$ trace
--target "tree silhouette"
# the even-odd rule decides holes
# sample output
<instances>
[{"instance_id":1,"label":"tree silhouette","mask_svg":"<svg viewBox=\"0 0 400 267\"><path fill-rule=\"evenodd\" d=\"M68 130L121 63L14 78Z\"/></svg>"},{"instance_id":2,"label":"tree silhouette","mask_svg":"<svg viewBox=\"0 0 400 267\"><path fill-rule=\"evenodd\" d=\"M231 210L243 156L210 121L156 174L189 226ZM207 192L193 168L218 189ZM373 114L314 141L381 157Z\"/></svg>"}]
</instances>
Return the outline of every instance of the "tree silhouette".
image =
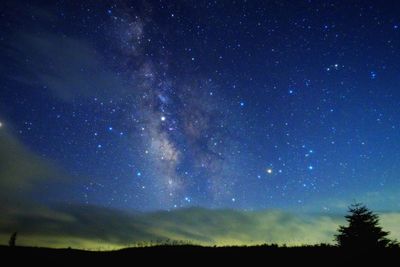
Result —
<instances>
[{"instance_id":1,"label":"tree silhouette","mask_svg":"<svg viewBox=\"0 0 400 267\"><path fill-rule=\"evenodd\" d=\"M14 232L10 237L9 241L9 245L10 247L14 247L16 244L17 232Z\"/></svg>"},{"instance_id":2,"label":"tree silhouette","mask_svg":"<svg viewBox=\"0 0 400 267\"><path fill-rule=\"evenodd\" d=\"M389 246L392 242L391 240L387 238L389 232L383 231L379 224L379 216L371 211L364 205L360 203L356 203L351 205L348 210L349 214L345 216L349 226L340 226L338 230L339 234L335 235L335 238L339 246L345 248L361 249L384 248Z\"/></svg>"}]
</instances>

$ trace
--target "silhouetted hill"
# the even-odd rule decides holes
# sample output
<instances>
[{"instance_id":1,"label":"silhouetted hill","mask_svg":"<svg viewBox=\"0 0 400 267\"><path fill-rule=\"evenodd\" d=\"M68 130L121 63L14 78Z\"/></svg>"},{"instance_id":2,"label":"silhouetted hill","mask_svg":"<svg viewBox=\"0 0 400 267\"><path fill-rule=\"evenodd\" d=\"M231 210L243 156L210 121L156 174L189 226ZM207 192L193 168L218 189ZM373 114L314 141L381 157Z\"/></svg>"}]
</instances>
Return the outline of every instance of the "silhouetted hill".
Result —
<instances>
[{"instance_id":1,"label":"silhouetted hill","mask_svg":"<svg viewBox=\"0 0 400 267\"><path fill-rule=\"evenodd\" d=\"M94 264L116 264L130 263L133 265L151 264L182 265L186 266L203 264L207 266L217 261L227 263L237 263L241 262L245 263L258 262L267 264L274 262L278 262L282 264L295 262L296 264L307 263L338 265L352 263L356 264L378 262L376 263L391 262L400 260L400 249L366 250L344 250L337 247L329 246L280 247L274 246L230 247L206 247L187 245L183 245L175 246L169 245L167 246L160 246L137 248L128 248L120 250L110 251L88 251L72 249L59 249L28 247L16 247L0 246L0 255L3 261L11 262L15 265L24 262L28 262L32 265L34 264L47 265L66 265L87 263Z\"/></svg>"}]
</instances>

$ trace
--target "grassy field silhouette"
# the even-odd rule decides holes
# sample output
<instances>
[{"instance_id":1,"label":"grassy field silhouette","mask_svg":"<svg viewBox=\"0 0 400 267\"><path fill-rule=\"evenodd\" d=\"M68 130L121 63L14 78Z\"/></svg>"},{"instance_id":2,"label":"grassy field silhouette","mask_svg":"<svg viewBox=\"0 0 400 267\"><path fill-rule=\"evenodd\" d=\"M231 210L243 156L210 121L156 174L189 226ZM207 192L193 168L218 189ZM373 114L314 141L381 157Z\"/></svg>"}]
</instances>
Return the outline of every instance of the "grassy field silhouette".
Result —
<instances>
[{"instance_id":1,"label":"grassy field silhouette","mask_svg":"<svg viewBox=\"0 0 400 267\"><path fill-rule=\"evenodd\" d=\"M229 263L248 262L289 263L294 262L299 264L304 263L334 264L341 265L347 263L358 264L375 262L379 263L397 261L400 259L400 248L371 249L345 249L335 246L327 245L323 245L291 247L282 247L275 245L267 245L244 247L207 247L192 245L161 245L149 247L135 248L129 248L111 251L91 251L72 249L59 249L32 247L16 247L0 246L1 257L5 260L20 264L25 261L52 265L67 265L81 263L100 264L111 263L109 264L128 262L151 264L160 264L189 265L194 263L203 265L207 265L217 262Z\"/></svg>"}]
</instances>

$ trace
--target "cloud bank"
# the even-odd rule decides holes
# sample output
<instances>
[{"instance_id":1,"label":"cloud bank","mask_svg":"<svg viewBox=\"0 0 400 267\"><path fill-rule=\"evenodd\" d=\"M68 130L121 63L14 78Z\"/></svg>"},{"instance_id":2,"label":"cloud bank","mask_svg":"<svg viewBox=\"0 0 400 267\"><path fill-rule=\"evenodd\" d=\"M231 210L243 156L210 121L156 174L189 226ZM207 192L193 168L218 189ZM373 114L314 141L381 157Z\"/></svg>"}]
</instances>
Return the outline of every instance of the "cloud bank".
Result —
<instances>
[{"instance_id":1,"label":"cloud bank","mask_svg":"<svg viewBox=\"0 0 400 267\"><path fill-rule=\"evenodd\" d=\"M168 240L175 240L204 245L253 245L267 243L294 245L325 243L333 243L333 237L339 224L344 222L341 216L323 215L297 215L281 211L262 211L254 212L227 210L214 210L199 208L189 208L180 210L145 213L132 213L92 206L60 206L44 209L36 213L24 214L20 213L6 220L3 216L0 222L0 236L5 244L9 235L13 231L19 231L18 244L41 246L60 247L72 247L88 249L112 249L154 243L162 243ZM382 224L385 229L391 231L392 238L400 238L400 230L397 223L400 219L400 213L381 214Z\"/></svg>"}]
</instances>

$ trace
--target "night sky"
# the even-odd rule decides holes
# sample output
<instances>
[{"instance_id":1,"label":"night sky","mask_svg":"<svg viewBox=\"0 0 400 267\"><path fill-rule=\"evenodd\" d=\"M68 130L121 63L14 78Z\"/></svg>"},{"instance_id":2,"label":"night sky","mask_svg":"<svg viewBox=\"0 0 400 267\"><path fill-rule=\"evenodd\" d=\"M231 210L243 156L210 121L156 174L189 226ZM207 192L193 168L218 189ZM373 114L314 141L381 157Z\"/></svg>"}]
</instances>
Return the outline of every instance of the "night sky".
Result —
<instances>
[{"instance_id":1,"label":"night sky","mask_svg":"<svg viewBox=\"0 0 400 267\"><path fill-rule=\"evenodd\" d=\"M209 224L205 217L218 218L232 215L260 220L271 211L284 214L318 214L323 222L346 211L346 206L359 200L395 221L400 221L400 94L400 4L394 1L249 1L36 1L7 1L0 3L0 138L0 166L2 213L8 215L0 220L0 231L6 235L17 227L34 241L53 233L51 225L42 224L50 217L58 219L59 229L66 229L67 217L75 222L75 229L90 224L81 216L89 214L108 225L124 216L156 216L158 221L165 222L164 216L191 218L191 212L200 217L200 226L190 226L193 231ZM202 233L202 238L186 237L206 243L220 242ZM224 243L250 243L231 234ZM299 238L300 242L326 240L319 235L312 239ZM93 235L84 237L93 241L93 236L108 244L109 240ZM82 230L65 234L81 238ZM324 228L334 231L337 227L332 218L332 226ZM312 223L304 219L303 225L312 228ZM400 228L388 229L400 236ZM47 245L58 246L55 242L43 241ZM168 219L176 225L183 221Z\"/></svg>"}]
</instances>

